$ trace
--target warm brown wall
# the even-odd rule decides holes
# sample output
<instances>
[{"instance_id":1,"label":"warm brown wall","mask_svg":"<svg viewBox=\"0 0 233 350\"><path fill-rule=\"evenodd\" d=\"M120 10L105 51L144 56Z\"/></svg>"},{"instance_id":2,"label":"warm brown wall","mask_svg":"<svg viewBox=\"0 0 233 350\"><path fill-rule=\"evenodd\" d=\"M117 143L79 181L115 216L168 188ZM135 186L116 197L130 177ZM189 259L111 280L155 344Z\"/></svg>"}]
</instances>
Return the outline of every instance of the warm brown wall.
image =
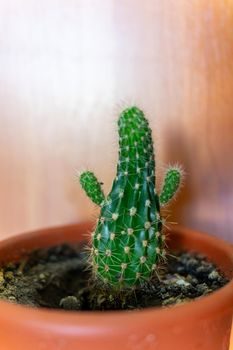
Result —
<instances>
[{"instance_id":1,"label":"warm brown wall","mask_svg":"<svg viewBox=\"0 0 233 350\"><path fill-rule=\"evenodd\" d=\"M231 210L233 203L232 174L233 128L233 1L205 0L150 0L146 1L132 0L67 0L26 0L20 1L0 0L0 216L0 234L4 235L43 226L75 221L94 213L93 207L81 192L74 180L74 170L87 166L94 169L105 184L105 189L109 188L114 172L117 154L115 120L118 107L134 101L148 112L158 145L160 170L166 162L178 161L184 164L187 174L186 187L175 204L176 210L172 218L190 226L232 239L233 216Z\"/></svg>"}]
</instances>

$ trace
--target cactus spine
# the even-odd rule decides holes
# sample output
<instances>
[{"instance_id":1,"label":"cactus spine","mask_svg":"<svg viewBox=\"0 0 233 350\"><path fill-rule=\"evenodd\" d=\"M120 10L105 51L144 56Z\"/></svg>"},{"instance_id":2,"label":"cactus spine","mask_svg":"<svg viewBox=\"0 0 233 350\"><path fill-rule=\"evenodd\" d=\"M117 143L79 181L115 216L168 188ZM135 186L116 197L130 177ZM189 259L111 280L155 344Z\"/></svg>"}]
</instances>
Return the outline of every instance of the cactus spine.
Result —
<instances>
[{"instance_id":1,"label":"cactus spine","mask_svg":"<svg viewBox=\"0 0 233 350\"><path fill-rule=\"evenodd\" d=\"M81 174L80 179L81 185L93 202L101 206L101 211L95 230L92 235L91 262L94 275L100 281L115 289L129 288L150 280L154 276L158 262L165 257L163 223L160 213L160 204L165 205L173 196L179 186L181 178L181 173L178 167L169 169L166 175L163 188L160 197L157 193L155 186L155 163L152 136L148 122L141 110L134 106L124 110L121 114L118 121L119 141L119 158L116 177L113 182L112 188L106 199L94 174L88 171Z\"/></svg>"}]
</instances>

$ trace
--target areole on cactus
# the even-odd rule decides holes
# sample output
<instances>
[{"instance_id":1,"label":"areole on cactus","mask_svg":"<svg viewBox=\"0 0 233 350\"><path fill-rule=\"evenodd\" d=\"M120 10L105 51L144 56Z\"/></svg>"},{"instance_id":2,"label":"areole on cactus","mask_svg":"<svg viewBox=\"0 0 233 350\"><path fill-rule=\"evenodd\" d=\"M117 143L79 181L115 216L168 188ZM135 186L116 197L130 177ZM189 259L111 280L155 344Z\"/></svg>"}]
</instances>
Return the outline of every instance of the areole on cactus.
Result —
<instances>
[{"instance_id":1,"label":"areole on cactus","mask_svg":"<svg viewBox=\"0 0 233 350\"><path fill-rule=\"evenodd\" d=\"M105 198L98 180L92 172L86 171L80 174L80 184L92 201L101 207L99 218L91 238L90 257L93 274L97 280L114 289L126 289L148 282L155 274L159 261L165 258L165 236L163 232L163 220L160 213L160 206L166 205L176 193L181 183L182 171L178 166L168 168L166 173L162 190L160 195L156 192L155 179L155 162L152 135L149 124L142 111L134 106L124 110L120 115L118 122L119 142L119 158L117 168L117 174L115 178L109 195Z\"/></svg>"}]
</instances>

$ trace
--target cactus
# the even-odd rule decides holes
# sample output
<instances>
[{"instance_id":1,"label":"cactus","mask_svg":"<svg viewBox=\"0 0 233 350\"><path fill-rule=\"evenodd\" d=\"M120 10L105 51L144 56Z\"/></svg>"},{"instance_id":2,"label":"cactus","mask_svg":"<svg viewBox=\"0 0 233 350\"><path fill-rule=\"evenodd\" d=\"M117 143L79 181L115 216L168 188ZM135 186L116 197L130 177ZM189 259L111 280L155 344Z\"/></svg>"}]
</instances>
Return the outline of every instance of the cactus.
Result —
<instances>
[{"instance_id":1,"label":"cactus","mask_svg":"<svg viewBox=\"0 0 233 350\"><path fill-rule=\"evenodd\" d=\"M149 281L155 274L159 262L165 258L165 236L163 232L163 221L159 209L170 201L180 186L182 173L179 167L172 167L167 171L160 197L155 188L155 163L152 136L148 122L140 108L134 106L124 110L120 115L118 122L119 140L119 159L117 167L117 174L115 178L109 195L105 198L99 183L94 174L90 171L84 172L79 176L81 185L93 202L101 207L99 218L91 238L90 257L93 274L98 281L115 290L131 288Z\"/></svg>"}]
</instances>

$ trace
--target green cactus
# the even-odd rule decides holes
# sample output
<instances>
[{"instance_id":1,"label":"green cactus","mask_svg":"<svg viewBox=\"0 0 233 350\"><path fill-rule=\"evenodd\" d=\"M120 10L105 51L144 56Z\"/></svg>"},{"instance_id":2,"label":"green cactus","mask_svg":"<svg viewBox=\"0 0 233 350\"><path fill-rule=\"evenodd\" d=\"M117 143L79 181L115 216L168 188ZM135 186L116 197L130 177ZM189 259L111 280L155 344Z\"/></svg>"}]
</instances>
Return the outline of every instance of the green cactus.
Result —
<instances>
[{"instance_id":1,"label":"green cactus","mask_svg":"<svg viewBox=\"0 0 233 350\"><path fill-rule=\"evenodd\" d=\"M81 185L93 202L101 206L100 216L92 236L91 252L90 257L93 273L97 280L116 290L131 288L150 280L156 272L157 266L161 259L165 259L165 236L163 232L163 222L160 212L160 206L165 204L174 196L181 182L181 172L178 166L168 169L160 197L157 193L155 185L155 162L152 137L148 122L141 110L134 106L124 110L120 115L118 122L119 140L119 159L117 167L117 174L109 194L105 200L101 187L94 174L88 171L81 174L80 179Z\"/></svg>"}]
</instances>

